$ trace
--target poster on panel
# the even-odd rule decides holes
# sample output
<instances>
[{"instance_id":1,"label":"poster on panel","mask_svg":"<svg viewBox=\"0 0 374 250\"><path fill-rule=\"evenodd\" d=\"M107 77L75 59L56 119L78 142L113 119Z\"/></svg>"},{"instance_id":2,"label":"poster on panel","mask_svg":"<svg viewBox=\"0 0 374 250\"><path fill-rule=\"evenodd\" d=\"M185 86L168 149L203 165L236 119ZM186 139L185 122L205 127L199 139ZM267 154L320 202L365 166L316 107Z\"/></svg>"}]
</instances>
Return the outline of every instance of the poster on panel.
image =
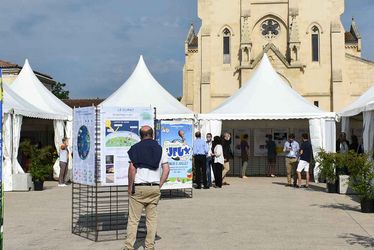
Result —
<instances>
[{"instance_id":1,"label":"poster on panel","mask_svg":"<svg viewBox=\"0 0 374 250\"><path fill-rule=\"evenodd\" d=\"M166 152L167 152L170 169L169 177L167 181L161 189L177 189L192 188L192 159L193 149L192 151L193 143L193 126L192 121L162 121L160 131L161 131L160 135L161 145Z\"/></svg>"},{"instance_id":2,"label":"poster on panel","mask_svg":"<svg viewBox=\"0 0 374 250\"><path fill-rule=\"evenodd\" d=\"M276 150L278 155L284 155L283 151L284 145L288 138L288 136L289 130L286 128L275 128L277 129L273 129L273 140L275 141L276 145Z\"/></svg>"},{"instance_id":3,"label":"poster on panel","mask_svg":"<svg viewBox=\"0 0 374 250\"><path fill-rule=\"evenodd\" d=\"M241 141L244 140L244 136L247 135L247 139L248 144L250 144L249 140L250 136L250 129L234 129L234 141L233 139L234 147L234 155L239 156L241 155Z\"/></svg>"},{"instance_id":4,"label":"poster on panel","mask_svg":"<svg viewBox=\"0 0 374 250\"><path fill-rule=\"evenodd\" d=\"M140 141L139 130L142 126L147 125L153 128L154 126L154 113L153 108L135 108L113 107L103 107L100 112L101 132L101 169L100 174L101 180L101 184L107 186L124 185L128 185L128 170L129 162L128 151L131 147L133 145Z\"/></svg>"},{"instance_id":5,"label":"poster on panel","mask_svg":"<svg viewBox=\"0 0 374 250\"><path fill-rule=\"evenodd\" d=\"M73 182L88 185L95 185L95 137L96 115L95 107L86 107L84 108L78 108L74 109L74 113L73 132L74 136L73 147Z\"/></svg>"},{"instance_id":6,"label":"poster on panel","mask_svg":"<svg viewBox=\"0 0 374 250\"><path fill-rule=\"evenodd\" d=\"M4 213L3 209L4 205L3 190L3 179L2 175L3 171L3 161L0 161L0 189L1 187L0 194L0 249L3 249L3 217ZM3 124L2 118L3 112L3 98L2 75L2 71L0 68L0 110L1 114L0 119L0 124ZM0 132L0 154L2 160L3 158L3 154L2 156L3 148L2 127L1 125Z\"/></svg>"},{"instance_id":7,"label":"poster on panel","mask_svg":"<svg viewBox=\"0 0 374 250\"><path fill-rule=\"evenodd\" d=\"M267 156L267 149L266 147L267 135L272 135L272 129L266 128L258 128L254 129L254 156Z\"/></svg>"}]
</instances>

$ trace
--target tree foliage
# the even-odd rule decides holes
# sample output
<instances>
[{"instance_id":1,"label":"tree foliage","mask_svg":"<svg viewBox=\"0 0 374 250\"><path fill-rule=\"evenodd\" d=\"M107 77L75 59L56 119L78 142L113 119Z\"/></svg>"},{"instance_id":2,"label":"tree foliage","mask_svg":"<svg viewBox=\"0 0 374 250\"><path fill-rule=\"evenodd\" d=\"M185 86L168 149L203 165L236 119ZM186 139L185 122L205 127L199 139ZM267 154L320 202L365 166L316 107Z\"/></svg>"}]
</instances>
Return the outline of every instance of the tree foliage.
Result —
<instances>
[{"instance_id":1,"label":"tree foliage","mask_svg":"<svg viewBox=\"0 0 374 250\"><path fill-rule=\"evenodd\" d=\"M70 91L66 90L65 91L66 83L56 82L52 84L52 90L51 90L54 95L60 99L69 99L69 92Z\"/></svg>"}]
</instances>

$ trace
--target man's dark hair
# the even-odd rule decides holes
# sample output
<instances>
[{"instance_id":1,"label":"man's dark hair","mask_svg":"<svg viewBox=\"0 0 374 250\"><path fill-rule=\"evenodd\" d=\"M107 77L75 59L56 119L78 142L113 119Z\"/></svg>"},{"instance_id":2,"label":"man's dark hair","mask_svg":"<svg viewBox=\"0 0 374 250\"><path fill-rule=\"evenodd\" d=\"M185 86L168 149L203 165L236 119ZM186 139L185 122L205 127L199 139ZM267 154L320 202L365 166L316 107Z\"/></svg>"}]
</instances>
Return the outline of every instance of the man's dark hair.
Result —
<instances>
[{"instance_id":1,"label":"man's dark hair","mask_svg":"<svg viewBox=\"0 0 374 250\"><path fill-rule=\"evenodd\" d=\"M308 140L309 138L309 137L307 133L303 133L302 136L303 139Z\"/></svg>"},{"instance_id":2,"label":"man's dark hair","mask_svg":"<svg viewBox=\"0 0 374 250\"><path fill-rule=\"evenodd\" d=\"M148 126L145 126L141 128L139 133L140 133L141 140L142 139L147 137L152 138L153 138L153 130L152 128Z\"/></svg>"},{"instance_id":3,"label":"man's dark hair","mask_svg":"<svg viewBox=\"0 0 374 250\"><path fill-rule=\"evenodd\" d=\"M195 134L196 139L197 138L201 138L201 132L197 131Z\"/></svg>"},{"instance_id":4,"label":"man's dark hair","mask_svg":"<svg viewBox=\"0 0 374 250\"><path fill-rule=\"evenodd\" d=\"M210 133L205 134L208 136L209 134L212 138L212 134Z\"/></svg>"},{"instance_id":5,"label":"man's dark hair","mask_svg":"<svg viewBox=\"0 0 374 250\"><path fill-rule=\"evenodd\" d=\"M267 137L269 140L272 140L272 135L270 134L268 134Z\"/></svg>"},{"instance_id":6,"label":"man's dark hair","mask_svg":"<svg viewBox=\"0 0 374 250\"><path fill-rule=\"evenodd\" d=\"M295 139L295 135L293 134L289 134L289 139Z\"/></svg>"},{"instance_id":7,"label":"man's dark hair","mask_svg":"<svg viewBox=\"0 0 374 250\"><path fill-rule=\"evenodd\" d=\"M248 139L248 134L244 134L243 137L244 139Z\"/></svg>"}]
</instances>

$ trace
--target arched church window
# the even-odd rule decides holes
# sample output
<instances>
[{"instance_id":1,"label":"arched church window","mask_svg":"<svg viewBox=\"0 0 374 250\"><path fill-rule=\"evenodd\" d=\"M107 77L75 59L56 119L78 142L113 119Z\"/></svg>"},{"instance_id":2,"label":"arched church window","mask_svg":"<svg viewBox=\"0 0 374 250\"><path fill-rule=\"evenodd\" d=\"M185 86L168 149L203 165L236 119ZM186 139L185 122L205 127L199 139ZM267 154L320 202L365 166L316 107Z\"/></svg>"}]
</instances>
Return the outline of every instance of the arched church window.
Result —
<instances>
[{"instance_id":1,"label":"arched church window","mask_svg":"<svg viewBox=\"0 0 374 250\"><path fill-rule=\"evenodd\" d=\"M231 51L230 47L231 33L229 29L227 28L226 27L223 31L223 63L226 64L230 64L231 62Z\"/></svg>"},{"instance_id":2,"label":"arched church window","mask_svg":"<svg viewBox=\"0 0 374 250\"><path fill-rule=\"evenodd\" d=\"M266 19L261 25L261 33L264 37L268 39L272 39L278 36L280 32L280 26L278 22L276 20L272 19Z\"/></svg>"},{"instance_id":3,"label":"arched church window","mask_svg":"<svg viewBox=\"0 0 374 250\"><path fill-rule=\"evenodd\" d=\"M311 35L312 51L312 61L315 62L319 62L320 58L320 32L317 26L313 26L312 29Z\"/></svg>"}]
</instances>

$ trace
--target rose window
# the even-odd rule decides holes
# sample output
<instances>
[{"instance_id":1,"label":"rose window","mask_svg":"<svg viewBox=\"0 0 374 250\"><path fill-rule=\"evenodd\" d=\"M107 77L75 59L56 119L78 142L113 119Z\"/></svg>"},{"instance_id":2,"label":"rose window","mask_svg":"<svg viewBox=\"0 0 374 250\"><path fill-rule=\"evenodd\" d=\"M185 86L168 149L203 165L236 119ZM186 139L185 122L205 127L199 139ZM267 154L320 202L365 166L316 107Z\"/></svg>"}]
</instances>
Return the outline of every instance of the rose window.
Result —
<instances>
[{"instance_id":1,"label":"rose window","mask_svg":"<svg viewBox=\"0 0 374 250\"><path fill-rule=\"evenodd\" d=\"M278 22L272 19L268 19L264 21L261 26L261 32L264 37L268 39L270 39L274 38L278 36L280 32L280 26Z\"/></svg>"}]
</instances>

